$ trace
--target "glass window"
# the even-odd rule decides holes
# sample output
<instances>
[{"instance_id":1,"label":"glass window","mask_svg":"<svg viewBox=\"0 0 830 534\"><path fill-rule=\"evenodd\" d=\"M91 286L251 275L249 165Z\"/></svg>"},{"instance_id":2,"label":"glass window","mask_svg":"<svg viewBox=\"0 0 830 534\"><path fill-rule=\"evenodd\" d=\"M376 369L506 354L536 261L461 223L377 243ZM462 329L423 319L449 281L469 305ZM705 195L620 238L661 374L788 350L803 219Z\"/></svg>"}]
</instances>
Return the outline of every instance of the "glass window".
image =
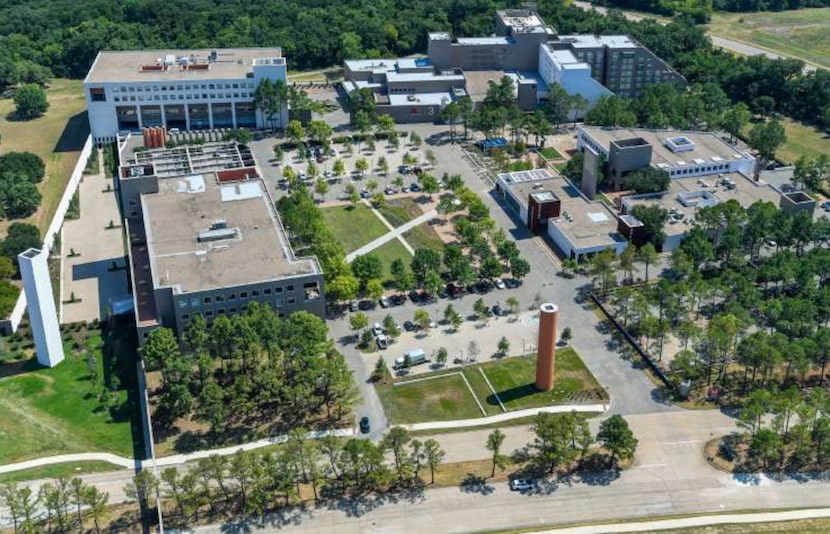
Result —
<instances>
[{"instance_id":1,"label":"glass window","mask_svg":"<svg viewBox=\"0 0 830 534\"><path fill-rule=\"evenodd\" d=\"M248 298L248 293L246 292L240 292L240 299L241 297L243 299Z\"/></svg>"},{"instance_id":2,"label":"glass window","mask_svg":"<svg viewBox=\"0 0 830 534\"><path fill-rule=\"evenodd\" d=\"M212 301L211 297L204 297L203 300L204 304L210 304Z\"/></svg>"},{"instance_id":3,"label":"glass window","mask_svg":"<svg viewBox=\"0 0 830 534\"><path fill-rule=\"evenodd\" d=\"M260 295L260 294L259 290L252 290L251 295L252 293L252 297L256 297Z\"/></svg>"},{"instance_id":4,"label":"glass window","mask_svg":"<svg viewBox=\"0 0 830 534\"><path fill-rule=\"evenodd\" d=\"M289 292L294 291L294 285L292 284L293 285L288 285L285 290Z\"/></svg>"}]
</instances>

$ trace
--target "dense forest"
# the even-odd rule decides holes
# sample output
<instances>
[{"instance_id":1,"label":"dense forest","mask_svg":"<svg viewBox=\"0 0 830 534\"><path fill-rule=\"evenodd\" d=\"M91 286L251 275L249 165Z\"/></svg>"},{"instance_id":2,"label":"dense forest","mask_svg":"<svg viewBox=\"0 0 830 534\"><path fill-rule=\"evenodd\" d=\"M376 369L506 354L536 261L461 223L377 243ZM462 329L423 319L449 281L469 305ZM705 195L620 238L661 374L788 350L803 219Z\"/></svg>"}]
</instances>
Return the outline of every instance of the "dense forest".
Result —
<instances>
[{"instance_id":1,"label":"dense forest","mask_svg":"<svg viewBox=\"0 0 830 534\"><path fill-rule=\"evenodd\" d=\"M795 10L806 8L818 8L830 6L830 0L592 0L596 5L649 12L665 16L686 15L691 15L699 22L707 22L713 11L746 12Z\"/></svg>"}]
</instances>

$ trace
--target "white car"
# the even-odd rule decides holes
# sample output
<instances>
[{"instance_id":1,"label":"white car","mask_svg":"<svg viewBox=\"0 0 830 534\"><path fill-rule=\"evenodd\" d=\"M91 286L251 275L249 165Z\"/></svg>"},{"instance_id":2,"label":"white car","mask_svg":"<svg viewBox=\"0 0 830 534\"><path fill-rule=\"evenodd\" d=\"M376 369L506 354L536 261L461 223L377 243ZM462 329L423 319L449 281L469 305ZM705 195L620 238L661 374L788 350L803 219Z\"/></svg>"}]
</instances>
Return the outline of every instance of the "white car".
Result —
<instances>
[{"instance_id":1,"label":"white car","mask_svg":"<svg viewBox=\"0 0 830 534\"><path fill-rule=\"evenodd\" d=\"M383 328L380 323L374 323L372 327L372 331L373 335L377 337L378 336L383 335Z\"/></svg>"},{"instance_id":2,"label":"white car","mask_svg":"<svg viewBox=\"0 0 830 534\"><path fill-rule=\"evenodd\" d=\"M495 286L499 289L505 289L506 286L503 280L501 279L496 279L494 283L495 283Z\"/></svg>"},{"instance_id":3,"label":"white car","mask_svg":"<svg viewBox=\"0 0 830 534\"><path fill-rule=\"evenodd\" d=\"M533 485L531 481L524 479L515 479L510 482L510 486L511 490L516 491L526 491L532 489Z\"/></svg>"}]
</instances>

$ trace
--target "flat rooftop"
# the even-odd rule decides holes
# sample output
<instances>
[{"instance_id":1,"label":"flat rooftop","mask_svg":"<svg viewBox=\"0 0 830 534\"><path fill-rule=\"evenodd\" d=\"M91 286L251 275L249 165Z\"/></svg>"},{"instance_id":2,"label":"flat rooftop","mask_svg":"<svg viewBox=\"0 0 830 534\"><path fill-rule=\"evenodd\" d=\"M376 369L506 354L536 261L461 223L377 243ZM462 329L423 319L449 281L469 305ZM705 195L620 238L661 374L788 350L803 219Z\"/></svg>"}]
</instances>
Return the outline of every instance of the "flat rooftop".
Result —
<instances>
[{"instance_id":1,"label":"flat rooftop","mask_svg":"<svg viewBox=\"0 0 830 534\"><path fill-rule=\"evenodd\" d=\"M277 64L286 65L280 47L264 48L198 49L124 51L100 51L86 77L85 83L153 82L174 81L232 79L244 79L253 69L255 60L272 60ZM210 60L211 54L216 51L215 61ZM187 63L186 67L182 65L186 58Z\"/></svg>"},{"instance_id":2,"label":"flat rooftop","mask_svg":"<svg viewBox=\"0 0 830 534\"><path fill-rule=\"evenodd\" d=\"M473 46L490 45L510 45L516 43L512 38L503 36L493 36L491 37L467 37L459 38L456 40L459 45L469 45Z\"/></svg>"},{"instance_id":3,"label":"flat rooftop","mask_svg":"<svg viewBox=\"0 0 830 534\"><path fill-rule=\"evenodd\" d=\"M417 82L433 80L448 80L462 81L465 79L464 74L459 71L449 70L437 73L433 72L410 72L400 73L396 71L391 71L387 73L387 83L404 82Z\"/></svg>"},{"instance_id":4,"label":"flat rooftop","mask_svg":"<svg viewBox=\"0 0 830 534\"><path fill-rule=\"evenodd\" d=\"M515 71L491 70L477 70L475 71L465 71L466 85L468 93L474 101L478 101L483 100L491 83L498 83L505 76L512 78L514 82L514 93L518 92L518 83L531 83L537 80L534 78L527 77Z\"/></svg>"},{"instance_id":5,"label":"flat rooftop","mask_svg":"<svg viewBox=\"0 0 830 534\"><path fill-rule=\"evenodd\" d=\"M295 258L271 200L260 179L221 183L215 172L159 180L159 193L142 196L148 255L152 266L154 288L172 286L176 295L231 286L235 286L322 272L315 258Z\"/></svg>"},{"instance_id":6,"label":"flat rooftop","mask_svg":"<svg viewBox=\"0 0 830 534\"><path fill-rule=\"evenodd\" d=\"M627 211L637 205L658 205L669 212L670 218L664 230L667 235L685 234L693 225L696 212L702 207L716 205L733 199L745 208L759 201L771 202L778 208L780 194L768 184L759 184L739 173L726 173L721 176L715 175L701 178L697 177L676 178L671 180L669 189L665 192L659 193L624 197L622 201Z\"/></svg>"},{"instance_id":7,"label":"flat rooftop","mask_svg":"<svg viewBox=\"0 0 830 534\"><path fill-rule=\"evenodd\" d=\"M507 10L497 11L497 17L500 18L504 25L511 28L515 32L519 33L540 32L545 32L547 29L545 24L541 17L536 13L532 11L523 9L515 9L513 10Z\"/></svg>"},{"instance_id":8,"label":"flat rooftop","mask_svg":"<svg viewBox=\"0 0 830 534\"><path fill-rule=\"evenodd\" d=\"M528 195L538 193L548 193L561 201L561 214L559 218L550 220L548 224L555 224L573 245L577 249L592 248L602 246L611 246L625 239L617 231L617 215L601 202L589 200L580 193L579 189L562 176L552 174L543 168L530 171L500 174L499 179L509 178L508 188L526 204Z\"/></svg>"},{"instance_id":9,"label":"flat rooftop","mask_svg":"<svg viewBox=\"0 0 830 534\"><path fill-rule=\"evenodd\" d=\"M559 41L568 42L575 48L598 48L602 47L617 48L632 48L640 46L636 42L626 35L564 35L559 37Z\"/></svg>"},{"instance_id":10,"label":"flat rooftop","mask_svg":"<svg viewBox=\"0 0 830 534\"><path fill-rule=\"evenodd\" d=\"M583 130L607 150L612 141L620 141L635 138L642 138L652 146L652 166L665 169L699 165L705 163L725 163L729 161L754 159L751 155L728 143L712 132L695 131L655 130L632 128L607 128L595 126L581 126ZM674 152L665 146L665 141L670 138L685 138L694 143L694 148L688 151Z\"/></svg>"},{"instance_id":11,"label":"flat rooftop","mask_svg":"<svg viewBox=\"0 0 830 534\"><path fill-rule=\"evenodd\" d=\"M453 101L453 94L449 92L433 92L431 93L399 94L388 94L388 100L389 104L395 106L418 105L444 105Z\"/></svg>"},{"instance_id":12,"label":"flat rooftop","mask_svg":"<svg viewBox=\"0 0 830 534\"><path fill-rule=\"evenodd\" d=\"M398 60L393 58L387 59L367 59L345 60L344 63L351 71L361 71L382 72L395 70L395 66Z\"/></svg>"}]
</instances>

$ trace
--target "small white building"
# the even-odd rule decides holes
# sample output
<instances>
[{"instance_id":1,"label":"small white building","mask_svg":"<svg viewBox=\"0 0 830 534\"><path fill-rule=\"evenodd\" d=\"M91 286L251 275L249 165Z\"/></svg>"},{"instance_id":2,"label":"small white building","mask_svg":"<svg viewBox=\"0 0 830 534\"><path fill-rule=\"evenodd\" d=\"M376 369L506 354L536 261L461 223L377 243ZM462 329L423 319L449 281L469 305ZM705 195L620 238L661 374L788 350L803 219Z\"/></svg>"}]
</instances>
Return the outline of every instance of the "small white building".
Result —
<instances>
[{"instance_id":1,"label":"small white building","mask_svg":"<svg viewBox=\"0 0 830 534\"><path fill-rule=\"evenodd\" d=\"M62 340L47 261L49 255L48 251L31 248L17 255L25 292L30 324L35 344L37 360L42 366L53 367L65 359Z\"/></svg>"},{"instance_id":2,"label":"small white building","mask_svg":"<svg viewBox=\"0 0 830 534\"><path fill-rule=\"evenodd\" d=\"M120 133L139 131L143 127L164 126L181 130L194 130L245 127L250 128L283 127L288 121L287 105L272 124L254 105L254 91L262 79L287 81L286 61L279 48L242 48L211 50L102 51L98 54L84 82L84 88L91 133L96 142L110 142Z\"/></svg>"}]
</instances>

